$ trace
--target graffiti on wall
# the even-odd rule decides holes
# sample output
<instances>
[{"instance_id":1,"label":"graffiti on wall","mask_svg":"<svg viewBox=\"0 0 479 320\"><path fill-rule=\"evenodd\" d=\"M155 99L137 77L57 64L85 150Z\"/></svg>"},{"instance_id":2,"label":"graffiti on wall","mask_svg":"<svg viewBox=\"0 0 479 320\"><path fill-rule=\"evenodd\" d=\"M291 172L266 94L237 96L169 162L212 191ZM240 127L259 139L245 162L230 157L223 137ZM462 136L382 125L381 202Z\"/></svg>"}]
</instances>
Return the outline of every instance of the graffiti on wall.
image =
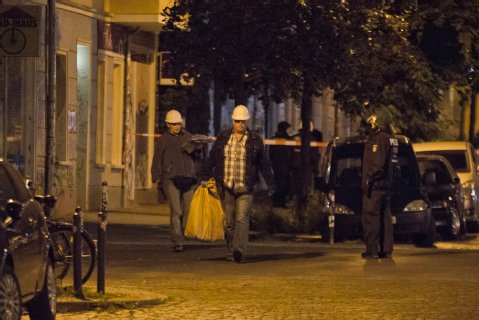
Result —
<instances>
[{"instance_id":1,"label":"graffiti on wall","mask_svg":"<svg viewBox=\"0 0 479 320\"><path fill-rule=\"evenodd\" d=\"M136 188L147 188L147 181L148 159L147 155L148 149L148 140L145 136L137 135L136 138L136 151L135 164L136 170L135 182ZM138 105L136 115L136 133L148 133L148 111L149 107L145 99L143 99L138 102Z\"/></svg>"}]
</instances>

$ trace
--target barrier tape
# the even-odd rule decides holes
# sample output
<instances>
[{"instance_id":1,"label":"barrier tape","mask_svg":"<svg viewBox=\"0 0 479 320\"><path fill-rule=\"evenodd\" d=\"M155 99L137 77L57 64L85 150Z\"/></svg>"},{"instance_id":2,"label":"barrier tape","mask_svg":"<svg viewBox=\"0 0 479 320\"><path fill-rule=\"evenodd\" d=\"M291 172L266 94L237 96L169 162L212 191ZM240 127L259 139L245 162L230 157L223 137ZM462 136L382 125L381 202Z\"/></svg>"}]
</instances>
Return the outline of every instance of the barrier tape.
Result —
<instances>
[{"instance_id":1,"label":"barrier tape","mask_svg":"<svg viewBox=\"0 0 479 320\"><path fill-rule=\"evenodd\" d=\"M265 139L263 140L265 145L275 145L294 146L301 146L301 142L300 141L281 139ZM149 137L159 138L162 134L159 134L137 133L135 133L136 136ZM323 148L327 146L327 142L318 142L312 141L314 142L310 142L310 146L313 147L321 147ZM211 138L216 139L215 137L211 137Z\"/></svg>"}]
</instances>

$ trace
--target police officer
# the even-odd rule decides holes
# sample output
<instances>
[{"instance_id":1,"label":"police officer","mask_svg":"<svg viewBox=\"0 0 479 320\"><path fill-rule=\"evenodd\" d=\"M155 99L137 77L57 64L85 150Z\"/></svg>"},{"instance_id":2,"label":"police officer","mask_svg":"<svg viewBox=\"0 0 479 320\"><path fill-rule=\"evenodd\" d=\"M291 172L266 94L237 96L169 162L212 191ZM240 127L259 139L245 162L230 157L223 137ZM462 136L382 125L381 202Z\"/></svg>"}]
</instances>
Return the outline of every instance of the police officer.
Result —
<instances>
[{"instance_id":1,"label":"police officer","mask_svg":"<svg viewBox=\"0 0 479 320\"><path fill-rule=\"evenodd\" d=\"M271 145L269 148L269 158L272 166L274 178L274 183L273 206L286 208L286 203L289 191L291 170L292 148L282 145ZM280 121L277 126L277 131L273 139L278 139L291 140L291 136L288 134L288 130L291 126L287 121Z\"/></svg>"},{"instance_id":2,"label":"police officer","mask_svg":"<svg viewBox=\"0 0 479 320\"><path fill-rule=\"evenodd\" d=\"M390 208L390 192L393 176L393 171L398 161L398 142L391 133L391 128L392 116L386 107L380 107L371 114L366 121L369 126L369 132L367 140L364 147L362 177L363 200L362 221L366 251L360 256L364 259L391 258L393 249L393 231L392 218Z\"/></svg>"}]
</instances>

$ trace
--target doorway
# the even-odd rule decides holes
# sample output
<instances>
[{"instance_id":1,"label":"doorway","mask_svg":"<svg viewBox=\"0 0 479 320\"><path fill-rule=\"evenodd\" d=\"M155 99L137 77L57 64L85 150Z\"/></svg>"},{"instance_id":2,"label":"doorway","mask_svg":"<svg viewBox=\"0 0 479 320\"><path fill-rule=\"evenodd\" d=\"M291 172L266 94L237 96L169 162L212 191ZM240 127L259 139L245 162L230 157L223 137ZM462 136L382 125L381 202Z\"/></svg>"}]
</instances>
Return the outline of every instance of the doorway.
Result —
<instances>
[{"instance_id":1,"label":"doorway","mask_svg":"<svg viewBox=\"0 0 479 320\"><path fill-rule=\"evenodd\" d=\"M91 51L90 46L79 44L77 46L77 110L76 114L77 134L77 141L76 148L77 152L76 163L76 178L77 200L78 205L84 210L88 210L88 196L89 174L89 156L90 142L89 144L90 112L91 82Z\"/></svg>"}]
</instances>

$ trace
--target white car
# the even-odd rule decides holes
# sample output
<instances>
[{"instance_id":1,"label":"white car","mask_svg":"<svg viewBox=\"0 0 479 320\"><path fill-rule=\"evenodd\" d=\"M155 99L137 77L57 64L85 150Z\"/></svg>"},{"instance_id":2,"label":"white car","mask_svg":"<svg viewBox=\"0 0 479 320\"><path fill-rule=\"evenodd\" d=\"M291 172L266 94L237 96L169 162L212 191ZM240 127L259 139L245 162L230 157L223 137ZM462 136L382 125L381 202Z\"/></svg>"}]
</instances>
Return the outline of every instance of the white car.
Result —
<instances>
[{"instance_id":1,"label":"white car","mask_svg":"<svg viewBox=\"0 0 479 320\"><path fill-rule=\"evenodd\" d=\"M463 141L455 141L451 142L435 142L419 143L413 144L413 148L418 155L429 154L441 155L448 159L459 177L464 190L464 204L466 212L466 218L468 226L471 231L479 231L479 163L478 158L473 147L469 142Z\"/></svg>"}]
</instances>

